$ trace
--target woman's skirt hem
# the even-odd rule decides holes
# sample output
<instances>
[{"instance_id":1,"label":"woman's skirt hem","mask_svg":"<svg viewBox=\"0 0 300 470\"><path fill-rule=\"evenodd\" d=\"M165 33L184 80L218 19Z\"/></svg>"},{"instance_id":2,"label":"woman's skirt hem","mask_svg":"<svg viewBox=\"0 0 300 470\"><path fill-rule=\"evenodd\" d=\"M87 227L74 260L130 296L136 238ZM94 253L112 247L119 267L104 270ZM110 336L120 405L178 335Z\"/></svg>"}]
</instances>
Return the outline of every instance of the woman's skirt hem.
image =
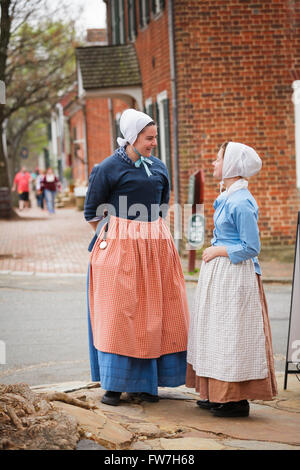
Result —
<instances>
[{"instance_id":1,"label":"woman's skirt hem","mask_svg":"<svg viewBox=\"0 0 300 470\"><path fill-rule=\"evenodd\" d=\"M268 376L263 379L259 379L236 382L231 382L223 381L210 377L197 376L192 364L187 363L186 387L193 388L200 394L200 399L218 403L225 403L230 401L251 400L258 400L271 401L278 394L274 365L271 331L268 313L268 308L261 278L257 273L257 279L262 307L263 322L266 341L266 354L268 366Z\"/></svg>"}]
</instances>

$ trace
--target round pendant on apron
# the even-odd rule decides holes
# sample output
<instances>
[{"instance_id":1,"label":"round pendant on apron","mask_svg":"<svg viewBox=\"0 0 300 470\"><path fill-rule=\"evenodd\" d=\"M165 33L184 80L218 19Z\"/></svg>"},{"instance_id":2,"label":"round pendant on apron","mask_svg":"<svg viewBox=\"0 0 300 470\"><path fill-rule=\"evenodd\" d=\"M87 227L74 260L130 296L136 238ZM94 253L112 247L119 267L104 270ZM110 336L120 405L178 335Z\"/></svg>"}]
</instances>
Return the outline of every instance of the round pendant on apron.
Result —
<instances>
[{"instance_id":1,"label":"round pendant on apron","mask_svg":"<svg viewBox=\"0 0 300 470\"><path fill-rule=\"evenodd\" d=\"M100 245L100 249L105 249L107 247L107 243L104 239L100 244L99 247Z\"/></svg>"}]
</instances>

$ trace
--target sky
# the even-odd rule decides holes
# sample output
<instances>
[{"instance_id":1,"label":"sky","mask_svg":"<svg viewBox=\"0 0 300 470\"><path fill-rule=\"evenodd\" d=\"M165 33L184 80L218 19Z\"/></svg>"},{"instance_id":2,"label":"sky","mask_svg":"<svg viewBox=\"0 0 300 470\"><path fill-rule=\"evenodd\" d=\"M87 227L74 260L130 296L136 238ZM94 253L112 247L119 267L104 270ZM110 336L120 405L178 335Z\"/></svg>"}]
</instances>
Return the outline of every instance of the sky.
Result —
<instances>
[{"instance_id":1,"label":"sky","mask_svg":"<svg viewBox=\"0 0 300 470\"><path fill-rule=\"evenodd\" d=\"M72 0L72 4L75 10L77 8L83 7L83 13L79 21L80 27L85 29L90 28L102 28L106 27L106 4L101 0Z\"/></svg>"},{"instance_id":2,"label":"sky","mask_svg":"<svg viewBox=\"0 0 300 470\"><path fill-rule=\"evenodd\" d=\"M46 0L46 5L50 8L56 8L61 5L67 5L67 10L72 18L78 18L76 23L81 32L86 32L86 29L95 28L106 28L106 5L103 0ZM78 13L81 9L82 12L79 18Z\"/></svg>"}]
</instances>

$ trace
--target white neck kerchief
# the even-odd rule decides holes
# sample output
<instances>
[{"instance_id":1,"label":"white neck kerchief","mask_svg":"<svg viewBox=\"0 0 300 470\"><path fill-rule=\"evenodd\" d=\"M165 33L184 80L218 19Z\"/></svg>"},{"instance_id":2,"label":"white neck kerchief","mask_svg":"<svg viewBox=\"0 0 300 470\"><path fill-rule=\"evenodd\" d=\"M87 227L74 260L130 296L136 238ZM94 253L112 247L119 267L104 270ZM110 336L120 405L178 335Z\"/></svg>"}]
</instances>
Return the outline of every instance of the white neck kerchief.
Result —
<instances>
[{"instance_id":1,"label":"white neck kerchief","mask_svg":"<svg viewBox=\"0 0 300 470\"><path fill-rule=\"evenodd\" d=\"M139 133L144 129L146 125L153 121L151 117L144 113L133 109L126 109L123 113L120 119L120 130L124 138L118 137L117 141L120 147L124 146L129 142L132 146L136 140Z\"/></svg>"},{"instance_id":2,"label":"white neck kerchief","mask_svg":"<svg viewBox=\"0 0 300 470\"><path fill-rule=\"evenodd\" d=\"M226 148L224 156L222 175L222 180L220 184L220 192L224 184L224 178L231 178L239 176L243 177L248 178L254 175L259 172L262 166L262 162L256 151L253 148L241 143L229 142Z\"/></svg>"},{"instance_id":3,"label":"white neck kerchief","mask_svg":"<svg viewBox=\"0 0 300 470\"><path fill-rule=\"evenodd\" d=\"M247 189L248 187L248 181L242 178L233 183L227 190L226 188L225 194L228 196L232 193L238 190L243 189Z\"/></svg>"}]
</instances>

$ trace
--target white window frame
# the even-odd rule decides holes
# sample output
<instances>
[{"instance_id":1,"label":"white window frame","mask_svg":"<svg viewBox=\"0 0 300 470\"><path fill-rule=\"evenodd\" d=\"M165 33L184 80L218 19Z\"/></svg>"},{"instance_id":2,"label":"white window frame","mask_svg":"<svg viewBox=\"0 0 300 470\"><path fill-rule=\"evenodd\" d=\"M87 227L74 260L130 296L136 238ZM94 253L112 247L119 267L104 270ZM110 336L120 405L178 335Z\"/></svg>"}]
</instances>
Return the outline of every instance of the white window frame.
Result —
<instances>
[{"instance_id":1,"label":"white window frame","mask_svg":"<svg viewBox=\"0 0 300 470\"><path fill-rule=\"evenodd\" d=\"M145 104L146 114L148 114L149 110L149 106L151 106L153 104L152 99L151 97L145 100Z\"/></svg>"},{"instance_id":2,"label":"white window frame","mask_svg":"<svg viewBox=\"0 0 300 470\"><path fill-rule=\"evenodd\" d=\"M164 117L164 110L163 101L164 101L169 98L168 97L167 92L165 89L164 91L158 94L156 98L159 111L159 120L158 124L160 132L159 134L160 142L160 157L164 164L167 164L166 159L166 138L165 134Z\"/></svg>"},{"instance_id":3,"label":"white window frame","mask_svg":"<svg viewBox=\"0 0 300 470\"><path fill-rule=\"evenodd\" d=\"M300 191L300 80L297 80L293 82L292 87L294 91L293 93L293 97L292 99L294 104L295 120L295 143L296 165L296 177L297 187Z\"/></svg>"},{"instance_id":4,"label":"white window frame","mask_svg":"<svg viewBox=\"0 0 300 470\"><path fill-rule=\"evenodd\" d=\"M154 14L153 12L153 16L155 17L159 15L160 15L160 14L162 11L161 4L160 0L155 0L156 6L155 10L156 10Z\"/></svg>"},{"instance_id":5,"label":"white window frame","mask_svg":"<svg viewBox=\"0 0 300 470\"><path fill-rule=\"evenodd\" d=\"M131 27L130 34L130 38L128 38L130 42L135 42L137 35L135 30L133 26L135 23L136 25L136 19L134 14L135 10L134 5L131 4L131 8L129 12L130 18L130 23ZM136 0L132 0L134 1Z\"/></svg>"},{"instance_id":6,"label":"white window frame","mask_svg":"<svg viewBox=\"0 0 300 470\"><path fill-rule=\"evenodd\" d=\"M141 11L142 15L141 14L142 18L142 29L144 29L148 26L147 22L146 13L146 1L148 0L142 0L142 13Z\"/></svg>"}]
</instances>

